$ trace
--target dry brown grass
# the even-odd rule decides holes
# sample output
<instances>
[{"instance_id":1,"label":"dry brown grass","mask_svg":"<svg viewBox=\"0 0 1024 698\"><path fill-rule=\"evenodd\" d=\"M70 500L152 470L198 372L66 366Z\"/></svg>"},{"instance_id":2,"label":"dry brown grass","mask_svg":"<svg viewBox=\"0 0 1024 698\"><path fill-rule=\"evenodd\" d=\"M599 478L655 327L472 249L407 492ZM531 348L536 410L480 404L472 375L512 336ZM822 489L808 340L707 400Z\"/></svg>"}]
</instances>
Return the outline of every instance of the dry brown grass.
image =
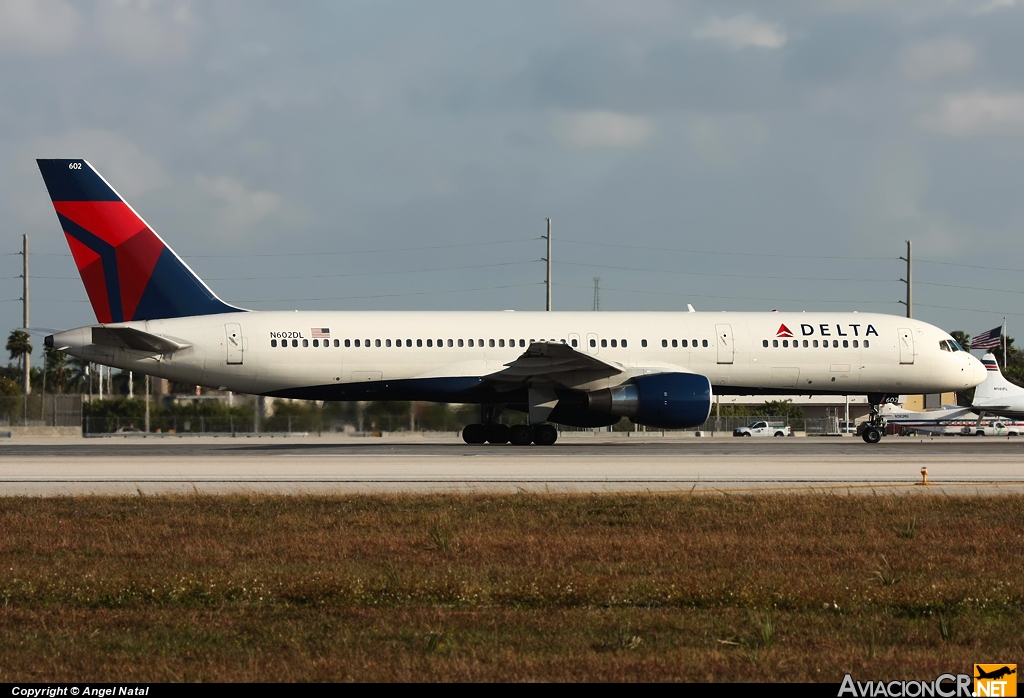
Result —
<instances>
[{"instance_id":1,"label":"dry brown grass","mask_svg":"<svg viewBox=\"0 0 1024 698\"><path fill-rule=\"evenodd\" d=\"M837 681L848 671L865 678L931 678L944 671L969 671L971 662L1015 661L1024 649L1020 631L1024 618L1024 497L620 495L524 496L466 496L6 498L0 504L0 681L333 680L760 680Z\"/></svg>"}]
</instances>

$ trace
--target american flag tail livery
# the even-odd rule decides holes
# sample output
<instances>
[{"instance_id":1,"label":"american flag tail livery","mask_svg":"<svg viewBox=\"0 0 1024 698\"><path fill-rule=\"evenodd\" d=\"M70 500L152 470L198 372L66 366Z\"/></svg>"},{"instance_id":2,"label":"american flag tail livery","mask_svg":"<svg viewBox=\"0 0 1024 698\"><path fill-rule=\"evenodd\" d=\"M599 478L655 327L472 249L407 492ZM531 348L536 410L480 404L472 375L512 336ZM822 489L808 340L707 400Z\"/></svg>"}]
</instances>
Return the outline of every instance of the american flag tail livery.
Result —
<instances>
[{"instance_id":1,"label":"american flag tail livery","mask_svg":"<svg viewBox=\"0 0 1024 698\"><path fill-rule=\"evenodd\" d=\"M80 159L38 159L37 163L99 323L114 323L138 320L151 320L242 311L221 301L204 283L117 193L87 161Z\"/></svg>"}]
</instances>

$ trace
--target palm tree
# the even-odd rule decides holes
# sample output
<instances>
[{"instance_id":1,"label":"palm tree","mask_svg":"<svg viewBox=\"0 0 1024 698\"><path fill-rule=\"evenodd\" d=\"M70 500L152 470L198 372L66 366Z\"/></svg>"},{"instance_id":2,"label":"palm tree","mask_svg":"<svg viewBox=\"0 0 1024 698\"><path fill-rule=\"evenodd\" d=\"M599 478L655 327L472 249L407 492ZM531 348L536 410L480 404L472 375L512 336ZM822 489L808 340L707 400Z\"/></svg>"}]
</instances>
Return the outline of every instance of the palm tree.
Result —
<instances>
[{"instance_id":1,"label":"palm tree","mask_svg":"<svg viewBox=\"0 0 1024 698\"><path fill-rule=\"evenodd\" d=\"M48 347L44 349L44 376L48 375L54 386L56 393L62 393L66 382L66 375L68 371L68 359L67 354L59 350Z\"/></svg>"},{"instance_id":2,"label":"palm tree","mask_svg":"<svg viewBox=\"0 0 1024 698\"><path fill-rule=\"evenodd\" d=\"M67 384L66 386L69 391L77 391L81 393L89 392L90 388L91 376L90 362L83 359L73 357L68 359L67 363L69 368L67 375Z\"/></svg>"},{"instance_id":3,"label":"palm tree","mask_svg":"<svg viewBox=\"0 0 1024 698\"><path fill-rule=\"evenodd\" d=\"M13 330L9 336L6 348L9 351L11 360L17 360L24 375L26 363L30 358L33 349L30 341L30 337L28 333L22 330Z\"/></svg>"}]
</instances>

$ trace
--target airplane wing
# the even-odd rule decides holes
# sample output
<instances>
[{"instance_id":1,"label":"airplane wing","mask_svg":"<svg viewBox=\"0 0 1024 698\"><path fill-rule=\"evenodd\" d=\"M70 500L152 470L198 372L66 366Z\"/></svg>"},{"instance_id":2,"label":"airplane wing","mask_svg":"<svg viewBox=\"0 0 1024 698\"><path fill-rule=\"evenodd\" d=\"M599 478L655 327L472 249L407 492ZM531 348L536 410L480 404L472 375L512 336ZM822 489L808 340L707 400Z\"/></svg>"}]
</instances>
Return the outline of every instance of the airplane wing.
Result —
<instances>
[{"instance_id":1,"label":"airplane wing","mask_svg":"<svg viewBox=\"0 0 1024 698\"><path fill-rule=\"evenodd\" d=\"M172 353L191 346L191 344L179 342L165 337L149 333L130 327L92 327L92 342L97 345L148 352L164 354Z\"/></svg>"},{"instance_id":2,"label":"airplane wing","mask_svg":"<svg viewBox=\"0 0 1024 698\"><path fill-rule=\"evenodd\" d=\"M533 378L540 378L560 382L559 377L565 374L577 372L586 372L598 377L607 377L624 372L623 367L576 350L566 344L555 342L533 342L521 356L509 363L501 370L485 377L489 379L504 382L520 382Z\"/></svg>"}]
</instances>

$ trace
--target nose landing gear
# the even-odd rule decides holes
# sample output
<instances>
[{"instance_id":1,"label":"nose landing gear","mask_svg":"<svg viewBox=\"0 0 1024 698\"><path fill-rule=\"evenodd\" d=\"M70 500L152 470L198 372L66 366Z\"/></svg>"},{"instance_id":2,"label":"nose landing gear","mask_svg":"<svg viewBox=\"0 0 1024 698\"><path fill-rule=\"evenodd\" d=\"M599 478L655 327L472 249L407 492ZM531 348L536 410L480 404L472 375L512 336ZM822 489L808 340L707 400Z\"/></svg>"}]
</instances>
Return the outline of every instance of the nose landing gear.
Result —
<instances>
[{"instance_id":1,"label":"nose landing gear","mask_svg":"<svg viewBox=\"0 0 1024 698\"><path fill-rule=\"evenodd\" d=\"M857 432L866 443L873 444L879 443L885 432L887 421L880 411L881 405L885 401L885 396L876 396L881 399L875 400L873 395L869 395L869 399L871 403L871 411L868 419L858 425Z\"/></svg>"}]
</instances>

